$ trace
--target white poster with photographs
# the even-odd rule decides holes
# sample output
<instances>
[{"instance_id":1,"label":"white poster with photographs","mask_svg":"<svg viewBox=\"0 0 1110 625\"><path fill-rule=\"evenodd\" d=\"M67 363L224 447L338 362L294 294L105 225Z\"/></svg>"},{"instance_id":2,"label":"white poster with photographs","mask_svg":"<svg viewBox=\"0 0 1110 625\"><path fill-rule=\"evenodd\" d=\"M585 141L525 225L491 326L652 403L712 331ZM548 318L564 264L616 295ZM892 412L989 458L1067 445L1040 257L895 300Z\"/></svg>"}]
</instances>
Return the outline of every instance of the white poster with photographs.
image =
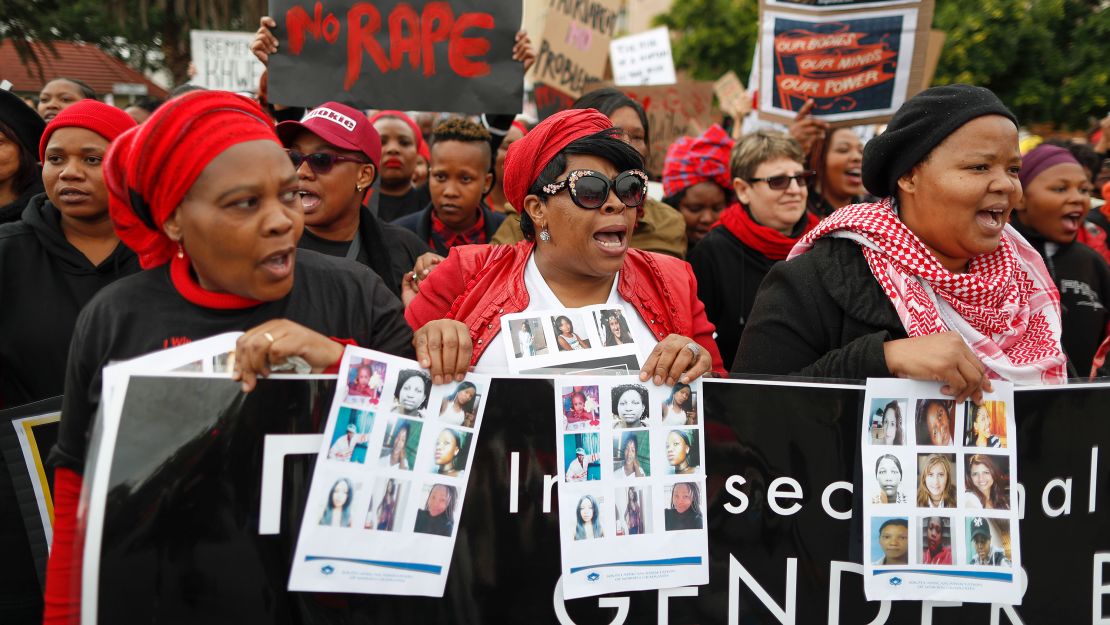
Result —
<instances>
[{"instance_id":1,"label":"white poster with photographs","mask_svg":"<svg viewBox=\"0 0 1110 625\"><path fill-rule=\"evenodd\" d=\"M958 402L940 392L940 384L889 379L868 379L865 399L862 434L865 590L868 600L929 600L1020 605L1023 593L1020 574L1019 505L1017 497L1016 430L1013 409L1013 385L993 380L994 392L985 394L980 402Z\"/></svg>"},{"instance_id":2,"label":"white poster with photographs","mask_svg":"<svg viewBox=\"0 0 1110 625\"><path fill-rule=\"evenodd\" d=\"M641 383L636 376L555 377L556 434L559 476L559 518L562 565L563 597L569 599L619 592L708 584L708 544L701 381L669 387Z\"/></svg>"},{"instance_id":3,"label":"white poster with photographs","mask_svg":"<svg viewBox=\"0 0 1110 625\"><path fill-rule=\"evenodd\" d=\"M339 374L339 381L314 472L289 581L289 590L442 597L449 568L489 383L488 377L470 373L463 382L433 385L429 374L412 361L357 347L347 347Z\"/></svg>"},{"instance_id":4,"label":"white poster with photographs","mask_svg":"<svg viewBox=\"0 0 1110 625\"><path fill-rule=\"evenodd\" d=\"M506 315L501 318L502 330L510 340L504 341L509 372L513 373L532 374L553 373L569 375L626 375L638 373L642 361L641 348L648 354L655 345L638 346L633 338L626 312L620 305L603 304L583 308L560 310L531 311Z\"/></svg>"}]
</instances>

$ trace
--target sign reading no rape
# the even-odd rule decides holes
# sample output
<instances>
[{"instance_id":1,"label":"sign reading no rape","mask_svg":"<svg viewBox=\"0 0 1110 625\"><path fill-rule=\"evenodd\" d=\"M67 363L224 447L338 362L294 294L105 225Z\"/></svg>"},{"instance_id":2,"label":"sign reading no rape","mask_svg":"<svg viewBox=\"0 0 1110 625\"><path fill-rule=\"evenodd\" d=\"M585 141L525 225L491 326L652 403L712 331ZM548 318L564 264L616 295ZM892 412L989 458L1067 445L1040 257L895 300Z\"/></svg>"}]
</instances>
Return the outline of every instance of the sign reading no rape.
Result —
<instances>
[{"instance_id":1,"label":"sign reading no rape","mask_svg":"<svg viewBox=\"0 0 1110 625\"><path fill-rule=\"evenodd\" d=\"M454 113L520 113L523 93L523 67L511 58L515 35L520 26L522 10L519 0L471 0L398 2L393 0L370 2L350 0L270 0L269 11L279 25L274 31L280 42L279 52L270 58L269 97L274 103L311 107L330 100L365 108L442 111L447 97Z\"/></svg>"},{"instance_id":2,"label":"sign reading no rape","mask_svg":"<svg viewBox=\"0 0 1110 625\"><path fill-rule=\"evenodd\" d=\"M545 27L535 67L535 79L576 98L588 90L590 84L602 81L608 60L609 44L615 32L620 0L550 0Z\"/></svg>"}]
</instances>

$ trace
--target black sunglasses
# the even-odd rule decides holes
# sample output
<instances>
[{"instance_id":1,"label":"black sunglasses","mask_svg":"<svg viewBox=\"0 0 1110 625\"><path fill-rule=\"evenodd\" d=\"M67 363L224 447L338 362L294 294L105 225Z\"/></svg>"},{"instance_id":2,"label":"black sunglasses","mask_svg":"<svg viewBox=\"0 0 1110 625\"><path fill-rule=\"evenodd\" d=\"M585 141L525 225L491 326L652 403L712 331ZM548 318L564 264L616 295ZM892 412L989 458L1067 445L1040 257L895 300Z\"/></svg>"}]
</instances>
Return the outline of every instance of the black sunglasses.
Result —
<instances>
[{"instance_id":1,"label":"black sunglasses","mask_svg":"<svg viewBox=\"0 0 1110 625\"><path fill-rule=\"evenodd\" d=\"M792 180L797 181L800 186L805 186L808 180L817 174L814 170L808 170L792 176L780 175L761 178L753 178L746 180L750 183L766 182L771 190L785 190L789 187Z\"/></svg>"},{"instance_id":2,"label":"black sunglasses","mask_svg":"<svg viewBox=\"0 0 1110 625\"><path fill-rule=\"evenodd\" d=\"M352 162L369 165L370 161L329 153L320 152L308 154L304 154L294 150L286 150L295 168L298 170L302 163L307 162L311 170L317 174L328 174L337 162Z\"/></svg>"},{"instance_id":3,"label":"black sunglasses","mask_svg":"<svg viewBox=\"0 0 1110 625\"><path fill-rule=\"evenodd\" d=\"M604 205L612 188L620 201L627 207L637 208L643 204L645 198L648 178L645 172L637 169L623 172L611 180L605 176L591 170L578 170L570 172L566 179L546 185L541 190L548 195L555 195L568 186L571 198L576 205L585 209L597 209Z\"/></svg>"}]
</instances>

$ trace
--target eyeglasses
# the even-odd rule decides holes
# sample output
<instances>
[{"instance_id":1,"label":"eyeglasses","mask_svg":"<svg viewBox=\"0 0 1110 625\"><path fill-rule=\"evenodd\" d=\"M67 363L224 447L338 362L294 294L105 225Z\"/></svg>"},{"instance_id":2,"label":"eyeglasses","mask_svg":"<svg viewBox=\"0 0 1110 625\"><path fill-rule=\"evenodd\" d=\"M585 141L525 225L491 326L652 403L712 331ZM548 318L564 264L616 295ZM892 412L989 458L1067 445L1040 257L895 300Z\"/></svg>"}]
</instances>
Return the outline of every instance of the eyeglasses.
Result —
<instances>
[{"instance_id":1,"label":"eyeglasses","mask_svg":"<svg viewBox=\"0 0 1110 625\"><path fill-rule=\"evenodd\" d=\"M640 170L629 170L621 173L611 180L605 176L591 170L577 170L570 173L567 178L544 186L541 190L548 195L555 195L568 185L571 198L576 205L585 209L598 209L604 205L609 196L610 190L614 191L618 199L627 207L636 208L642 205L645 197L648 179L646 173Z\"/></svg>"},{"instance_id":2,"label":"eyeglasses","mask_svg":"<svg viewBox=\"0 0 1110 625\"><path fill-rule=\"evenodd\" d=\"M329 153L320 152L308 154L304 154L294 150L286 150L295 168L298 170L302 163L307 162L311 170L317 174L328 174L337 162L352 162L369 165L370 161Z\"/></svg>"},{"instance_id":3,"label":"eyeglasses","mask_svg":"<svg viewBox=\"0 0 1110 625\"><path fill-rule=\"evenodd\" d=\"M750 183L767 182L769 189L781 191L789 188L791 181L797 181L799 186L805 186L808 180L816 175L816 171L808 170L792 176L780 175L761 178L753 178L746 180Z\"/></svg>"}]
</instances>

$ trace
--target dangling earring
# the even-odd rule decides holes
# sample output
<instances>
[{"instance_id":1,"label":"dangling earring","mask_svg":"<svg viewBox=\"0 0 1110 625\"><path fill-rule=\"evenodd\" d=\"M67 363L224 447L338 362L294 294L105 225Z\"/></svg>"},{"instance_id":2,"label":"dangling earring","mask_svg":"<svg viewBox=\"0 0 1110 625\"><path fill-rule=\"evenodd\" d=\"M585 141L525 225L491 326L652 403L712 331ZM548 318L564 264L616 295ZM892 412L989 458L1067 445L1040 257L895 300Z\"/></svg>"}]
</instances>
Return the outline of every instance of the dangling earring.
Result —
<instances>
[{"instance_id":1,"label":"dangling earring","mask_svg":"<svg viewBox=\"0 0 1110 625\"><path fill-rule=\"evenodd\" d=\"M178 242L177 258L182 259L180 258L184 258L184 253L182 243Z\"/></svg>"},{"instance_id":2,"label":"dangling earring","mask_svg":"<svg viewBox=\"0 0 1110 625\"><path fill-rule=\"evenodd\" d=\"M551 236L549 231L546 225L542 227L539 237L541 241L547 242L551 242Z\"/></svg>"}]
</instances>

